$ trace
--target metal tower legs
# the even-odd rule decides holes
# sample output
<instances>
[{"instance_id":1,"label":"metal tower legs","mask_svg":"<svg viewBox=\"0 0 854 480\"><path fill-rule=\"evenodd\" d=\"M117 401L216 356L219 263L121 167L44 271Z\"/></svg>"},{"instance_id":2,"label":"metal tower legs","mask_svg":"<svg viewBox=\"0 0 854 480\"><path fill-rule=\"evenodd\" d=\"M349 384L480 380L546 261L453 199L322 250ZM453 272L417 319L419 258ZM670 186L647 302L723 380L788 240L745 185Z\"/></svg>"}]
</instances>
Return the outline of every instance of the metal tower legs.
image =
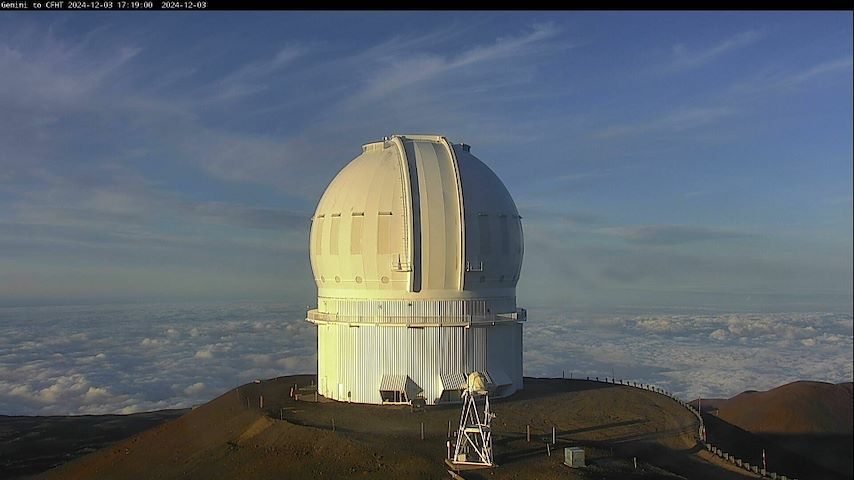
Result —
<instances>
[{"instance_id":1,"label":"metal tower legs","mask_svg":"<svg viewBox=\"0 0 854 480\"><path fill-rule=\"evenodd\" d=\"M494 466L490 421L495 416L490 412L488 395L485 396L485 403L482 422L477 406L475 396L466 391L463 394L463 405L453 458L450 459L452 463L457 464L478 465L488 467Z\"/></svg>"}]
</instances>

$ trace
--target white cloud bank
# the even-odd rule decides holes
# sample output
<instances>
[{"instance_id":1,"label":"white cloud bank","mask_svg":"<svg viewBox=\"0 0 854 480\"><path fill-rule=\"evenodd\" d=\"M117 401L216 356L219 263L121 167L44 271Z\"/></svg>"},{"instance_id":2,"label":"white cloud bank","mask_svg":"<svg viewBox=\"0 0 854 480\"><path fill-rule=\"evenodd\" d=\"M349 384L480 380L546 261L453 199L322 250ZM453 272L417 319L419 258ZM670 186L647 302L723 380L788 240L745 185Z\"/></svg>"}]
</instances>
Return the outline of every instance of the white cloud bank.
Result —
<instances>
[{"instance_id":1,"label":"white cloud bank","mask_svg":"<svg viewBox=\"0 0 854 480\"><path fill-rule=\"evenodd\" d=\"M820 313L766 314L597 316L574 315L554 310L529 310L525 334L526 374L534 376L570 376L613 376L656 384L687 398L704 397L728 397L749 389L766 389L797 380L813 380L835 382L851 381L854 376L852 354L854 320L851 314Z\"/></svg>"},{"instance_id":2,"label":"white cloud bank","mask_svg":"<svg viewBox=\"0 0 854 480\"><path fill-rule=\"evenodd\" d=\"M255 379L315 371L315 329L303 320L304 311L283 305L186 305L162 305L0 308L0 414L20 415L131 413L155 409L188 407L206 401L235 386Z\"/></svg>"},{"instance_id":3,"label":"white cloud bank","mask_svg":"<svg viewBox=\"0 0 854 480\"><path fill-rule=\"evenodd\" d=\"M316 328L304 321L304 308L279 304L199 305L160 305L0 308L0 415L24 415L130 413L155 409L187 407L210 399L235 386L255 379L315 371ZM747 389L766 389L799 379L839 382L852 380L852 315L827 313L684 315L579 315L560 310L531 309L524 329L525 375L534 376L612 376L656 384L687 398L729 396Z\"/></svg>"}]
</instances>

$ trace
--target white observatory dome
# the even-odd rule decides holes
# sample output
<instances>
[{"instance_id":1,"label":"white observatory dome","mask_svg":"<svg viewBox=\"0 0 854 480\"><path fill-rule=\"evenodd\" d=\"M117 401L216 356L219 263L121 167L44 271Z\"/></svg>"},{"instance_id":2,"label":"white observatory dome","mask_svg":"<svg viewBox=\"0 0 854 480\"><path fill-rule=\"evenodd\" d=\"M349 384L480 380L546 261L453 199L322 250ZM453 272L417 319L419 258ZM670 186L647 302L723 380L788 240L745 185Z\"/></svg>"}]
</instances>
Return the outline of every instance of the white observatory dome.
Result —
<instances>
[{"instance_id":1,"label":"white observatory dome","mask_svg":"<svg viewBox=\"0 0 854 480\"><path fill-rule=\"evenodd\" d=\"M313 219L310 250L312 266L320 297L428 299L458 299L484 297L514 296L522 259L522 232L517 209L505 186L487 166L470 153L468 145L452 145L442 136L392 136L389 140L363 145L361 154L340 171L322 196Z\"/></svg>"},{"instance_id":2,"label":"white observatory dome","mask_svg":"<svg viewBox=\"0 0 854 480\"><path fill-rule=\"evenodd\" d=\"M515 289L519 276L523 254L522 230L517 208L502 181L463 144L453 145L440 135L395 135L378 142L364 144L361 153L337 174L321 198L312 221L310 241L311 264L318 290L318 308L308 312L308 320L319 325L318 371L321 393L336 399L373 403L388 401L379 385L364 387L350 384L377 379L342 372L344 362L355 363L372 356L364 368L382 371L381 375L404 375L393 382L388 378L379 382L400 384L398 401L411 401L414 395L429 393L428 403L440 402L442 375L457 388L472 370L485 371L488 381L521 388L521 325L526 313L516 307ZM507 331L505 343L519 341L508 353L518 350L518 368L494 367L491 379L486 356L487 329L475 329L482 336L483 358L477 360L468 350L476 347L471 326L494 326L493 332ZM432 327L438 344L444 341L442 336L460 334L460 341L468 343L439 355L459 365L442 367L442 358L425 358L420 347L403 337L413 334L406 329ZM410 348L402 367L363 350L369 348L382 350L399 341ZM404 327L400 338L390 339L395 327ZM422 388L435 380L439 382L439 388ZM364 345L349 345L360 335ZM356 334L351 327L369 327Z\"/></svg>"}]
</instances>

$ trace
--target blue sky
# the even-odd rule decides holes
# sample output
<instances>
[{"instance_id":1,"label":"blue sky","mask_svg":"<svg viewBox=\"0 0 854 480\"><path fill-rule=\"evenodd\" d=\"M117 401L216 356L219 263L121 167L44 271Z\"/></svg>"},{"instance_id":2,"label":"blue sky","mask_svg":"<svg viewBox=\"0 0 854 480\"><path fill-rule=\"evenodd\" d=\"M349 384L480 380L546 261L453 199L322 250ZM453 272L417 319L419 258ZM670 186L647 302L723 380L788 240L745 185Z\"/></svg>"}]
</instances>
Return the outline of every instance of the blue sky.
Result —
<instances>
[{"instance_id":1,"label":"blue sky","mask_svg":"<svg viewBox=\"0 0 854 480\"><path fill-rule=\"evenodd\" d=\"M465 143L505 181L523 217L527 253L518 292L520 304L598 310L687 309L852 311L852 12L718 13L462 13L351 13L233 12L127 14L86 12L73 14L3 13L0 26L0 305L141 301L278 301L313 304L315 292L307 256L308 220L325 186L365 143L392 133L439 133Z\"/></svg>"}]
</instances>

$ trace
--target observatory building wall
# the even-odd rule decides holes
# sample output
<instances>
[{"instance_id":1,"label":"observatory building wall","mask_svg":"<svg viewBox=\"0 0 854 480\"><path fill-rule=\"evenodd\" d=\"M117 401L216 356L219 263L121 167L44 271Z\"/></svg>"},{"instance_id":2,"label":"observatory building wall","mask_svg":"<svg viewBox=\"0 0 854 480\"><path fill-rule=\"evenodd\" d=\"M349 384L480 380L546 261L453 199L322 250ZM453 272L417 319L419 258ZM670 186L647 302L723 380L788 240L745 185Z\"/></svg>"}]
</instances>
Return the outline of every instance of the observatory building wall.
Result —
<instances>
[{"instance_id":1,"label":"observatory building wall","mask_svg":"<svg viewBox=\"0 0 854 480\"><path fill-rule=\"evenodd\" d=\"M307 320L318 325L318 379L320 393L336 400L366 403L406 402L421 397L429 404L453 400L469 372L483 371L495 396L507 395L522 387L522 324L526 319L526 310L517 308L515 292L524 252L521 218L511 197L501 180L463 144L453 144L437 135L396 135L362 146L362 153L342 169L326 189L313 216L310 237L311 264L318 290L318 307L307 312Z\"/></svg>"},{"instance_id":2,"label":"observatory building wall","mask_svg":"<svg viewBox=\"0 0 854 480\"><path fill-rule=\"evenodd\" d=\"M522 357L521 324L515 322L497 326L447 327L391 327L375 325L354 326L338 323L319 324L318 328L319 392L327 398L360 403L383 403L380 392L384 378L396 377L401 380L409 400L422 396L428 404L454 400L459 388L465 381L464 372L481 371L492 382L495 396L502 396L522 388L521 361Z\"/></svg>"}]
</instances>

